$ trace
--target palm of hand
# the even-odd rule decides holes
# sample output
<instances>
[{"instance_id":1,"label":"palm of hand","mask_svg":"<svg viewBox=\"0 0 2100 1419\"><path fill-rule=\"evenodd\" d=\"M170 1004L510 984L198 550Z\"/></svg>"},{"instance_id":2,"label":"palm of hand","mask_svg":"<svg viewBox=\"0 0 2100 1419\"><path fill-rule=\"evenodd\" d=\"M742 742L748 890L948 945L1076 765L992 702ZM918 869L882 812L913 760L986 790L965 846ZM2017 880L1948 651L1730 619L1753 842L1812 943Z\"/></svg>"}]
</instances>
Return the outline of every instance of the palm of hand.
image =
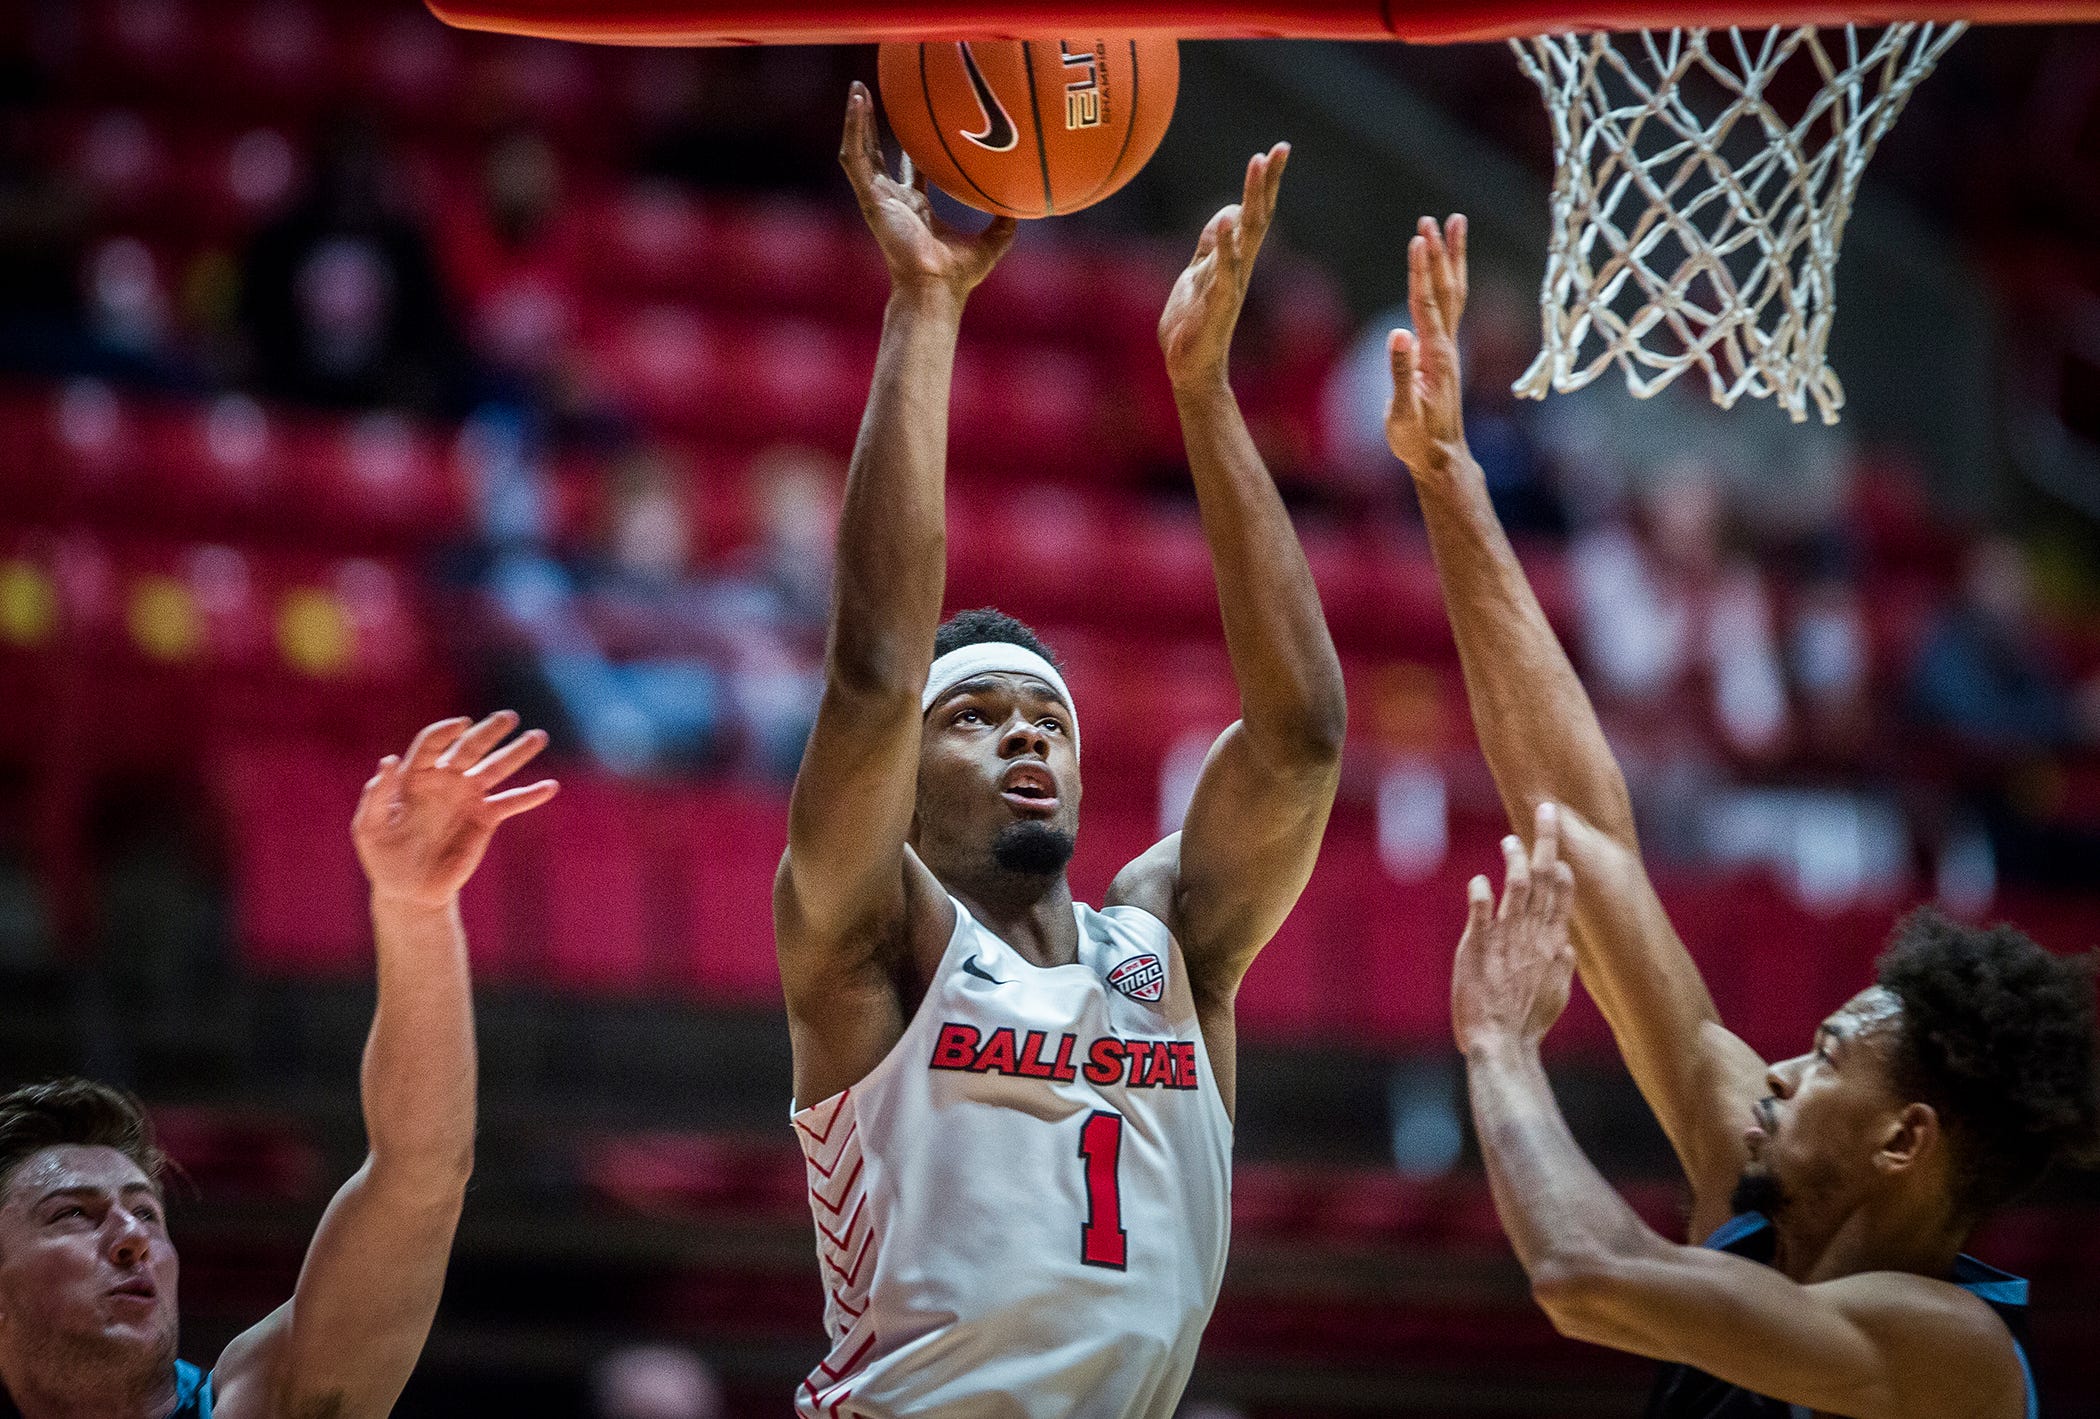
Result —
<instances>
[{"instance_id":1,"label":"palm of hand","mask_svg":"<svg viewBox=\"0 0 2100 1419\"><path fill-rule=\"evenodd\" d=\"M436 767L405 772L392 796L378 804L371 825L358 836L359 853L376 888L398 897L430 905L440 904L457 894L479 864L492 837L496 822L479 812L480 794L460 771Z\"/></svg>"},{"instance_id":2,"label":"palm of hand","mask_svg":"<svg viewBox=\"0 0 2100 1419\"><path fill-rule=\"evenodd\" d=\"M353 841L376 896L420 906L440 907L455 897L480 863L497 826L507 818L539 806L553 796L558 786L550 779L507 791L499 786L545 747L547 734L534 729L497 747L518 724L517 715L503 710L472 726L463 717L426 726L403 756L388 756L365 786L352 823Z\"/></svg>"},{"instance_id":3,"label":"palm of hand","mask_svg":"<svg viewBox=\"0 0 2100 1419\"><path fill-rule=\"evenodd\" d=\"M1199 254L1178 277L1161 318L1158 337L1171 375L1187 374L1224 361L1241 298L1235 283L1219 272L1216 247Z\"/></svg>"},{"instance_id":4,"label":"palm of hand","mask_svg":"<svg viewBox=\"0 0 2100 1419\"><path fill-rule=\"evenodd\" d=\"M1385 422L1387 441L1394 454L1412 467L1423 467L1440 446L1450 446L1462 440L1461 395L1457 380L1458 354L1455 342L1449 339L1426 341L1417 338L1411 390L1396 387L1388 406Z\"/></svg>"},{"instance_id":5,"label":"palm of hand","mask_svg":"<svg viewBox=\"0 0 2100 1419\"><path fill-rule=\"evenodd\" d=\"M976 256L973 242L950 229L934 213L927 195L884 174L873 178L874 216L878 241L894 270L945 283L970 273Z\"/></svg>"},{"instance_id":6,"label":"palm of hand","mask_svg":"<svg viewBox=\"0 0 2100 1419\"><path fill-rule=\"evenodd\" d=\"M1385 435L1394 454L1418 473L1434 464L1440 457L1464 445L1461 368L1456 335L1468 300L1467 222L1456 214L1442 226L1424 217L1408 247L1409 276L1408 293L1412 330L1395 330L1387 342L1394 388L1385 417Z\"/></svg>"},{"instance_id":7,"label":"palm of hand","mask_svg":"<svg viewBox=\"0 0 2100 1419\"><path fill-rule=\"evenodd\" d=\"M1224 369L1253 268L1274 214L1280 183L1291 149L1281 142L1248 162L1241 200L1218 211L1205 226L1193 256L1174 284L1159 324L1158 337L1171 379L1181 381Z\"/></svg>"},{"instance_id":8,"label":"palm of hand","mask_svg":"<svg viewBox=\"0 0 2100 1419\"><path fill-rule=\"evenodd\" d=\"M1505 889L1498 909L1485 875L1469 882L1469 913L1453 970L1453 1030L1462 1051L1489 1039L1517 1039L1534 1042L1543 1037L1567 1007L1575 960L1568 930L1575 882L1570 867L1558 857L1558 816L1543 809L1529 862L1517 838L1504 839Z\"/></svg>"}]
</instances>

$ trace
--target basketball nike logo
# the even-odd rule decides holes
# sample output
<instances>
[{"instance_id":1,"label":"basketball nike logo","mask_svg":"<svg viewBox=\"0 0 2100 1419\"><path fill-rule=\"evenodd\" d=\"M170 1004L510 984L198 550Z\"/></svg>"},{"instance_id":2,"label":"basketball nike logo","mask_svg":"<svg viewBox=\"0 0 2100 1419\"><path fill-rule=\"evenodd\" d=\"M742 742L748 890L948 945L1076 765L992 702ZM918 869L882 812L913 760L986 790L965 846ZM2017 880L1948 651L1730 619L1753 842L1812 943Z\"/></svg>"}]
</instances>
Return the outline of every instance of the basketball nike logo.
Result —
<instances>
[{"instance_id":1,"label":"basketball nike logo","mask_svg":"<svg viewBox=\"0 0 2100 1419\"><path fill-rule=\"evenodd\" d=\"M994 984L1001 985L1008 983L989 974L985 969L978 965L975 953L962 963L962 969L967 973Z\"/></svg>"},{"instance_id":2,"label":"basketball nike logo","mask_svg":"<svg viewBox=\"0 0 2100 1419\"><path fill-rule=\"evenodd\" d=\"M985 127L982 133L961 132L960 136L989 151L1004 152L1015 148L1018 132L982 73L967 42L959 42L957 46L969 80L974 90L985 118Z\"/></svg>"}]
</instances>

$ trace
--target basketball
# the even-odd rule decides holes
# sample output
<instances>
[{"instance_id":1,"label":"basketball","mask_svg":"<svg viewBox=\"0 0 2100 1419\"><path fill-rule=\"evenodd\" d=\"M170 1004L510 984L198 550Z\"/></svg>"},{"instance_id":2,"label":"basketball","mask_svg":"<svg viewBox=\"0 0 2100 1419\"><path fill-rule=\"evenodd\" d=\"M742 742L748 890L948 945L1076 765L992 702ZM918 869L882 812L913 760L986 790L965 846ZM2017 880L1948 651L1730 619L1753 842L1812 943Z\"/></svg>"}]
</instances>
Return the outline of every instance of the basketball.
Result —
<instances>
[{"instance_id":1,"label":"basketball","mask_svg":"<svg viewBox=\"0 0 2100 1419\"><path fill-rule=\"evenodd\" d=\"M966 204L990 213L1036 218L1075 212L1111 196L1144 166L1164 136L1175 106L1179 76L1178 48L1173 38L1125 35L1088 38L885 44L879 50L879 84L885 115L905 152L934 185Z\"/></svg>"}]
</instances>

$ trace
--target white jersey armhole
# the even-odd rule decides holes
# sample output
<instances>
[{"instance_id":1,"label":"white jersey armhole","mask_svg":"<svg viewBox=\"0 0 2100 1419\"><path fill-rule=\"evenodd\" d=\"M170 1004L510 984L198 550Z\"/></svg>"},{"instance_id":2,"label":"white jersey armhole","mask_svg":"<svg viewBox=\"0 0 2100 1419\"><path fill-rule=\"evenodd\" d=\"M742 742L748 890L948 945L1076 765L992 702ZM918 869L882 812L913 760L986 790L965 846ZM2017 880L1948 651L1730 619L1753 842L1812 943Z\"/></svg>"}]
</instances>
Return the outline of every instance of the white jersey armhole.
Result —
<instances>
[{"instance_id":1,"label":"white jersey armhole","mask_svg":"<svg viewBox=\"0 0 2100 1419\"><path fill-rule=\"evenodd\" d=\"M948 894L956 915L950 936L913 1014L907 1021L896 1043L859 1081L812 1105L803 1106L790 1095L790 1121L821 1112L827 1112L845 1095L865 1088L878 1078L894 1071L896 1061L913 1038L939 986L953 967L957 947L968 937L967 926L973 919L960 901Z\"/></svg>"}]
</instances>

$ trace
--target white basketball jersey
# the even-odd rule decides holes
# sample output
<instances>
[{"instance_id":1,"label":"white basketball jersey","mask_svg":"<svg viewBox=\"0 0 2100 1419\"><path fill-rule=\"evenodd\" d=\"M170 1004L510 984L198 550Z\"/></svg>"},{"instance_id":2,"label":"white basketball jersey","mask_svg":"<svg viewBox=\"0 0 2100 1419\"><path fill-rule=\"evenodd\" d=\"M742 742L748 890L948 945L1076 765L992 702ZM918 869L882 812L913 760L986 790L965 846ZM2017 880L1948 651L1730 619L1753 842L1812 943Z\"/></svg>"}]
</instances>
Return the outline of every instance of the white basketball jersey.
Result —
<instances>
[{"instance_id":1,"label":"white basketball jersey","mask_svg":"<svg viewBox=\"0 0 2100 1419\"><path fill-rule=\"evenodd\" d=\"M957 922L927 994L896 1047L857 1085L792 1117L806 1159L832 1350L796 1394L799 1415L841 1419L941 1416L999 1419L1169 1419L1179 1401L1220 1286L1229 1234L1231 1126L1203 1044L1181 950L1161 921L1136 907L1074 908L1081 940L1076 964L1036 967L955 903Z\"/></svg>"}]
</instances>

